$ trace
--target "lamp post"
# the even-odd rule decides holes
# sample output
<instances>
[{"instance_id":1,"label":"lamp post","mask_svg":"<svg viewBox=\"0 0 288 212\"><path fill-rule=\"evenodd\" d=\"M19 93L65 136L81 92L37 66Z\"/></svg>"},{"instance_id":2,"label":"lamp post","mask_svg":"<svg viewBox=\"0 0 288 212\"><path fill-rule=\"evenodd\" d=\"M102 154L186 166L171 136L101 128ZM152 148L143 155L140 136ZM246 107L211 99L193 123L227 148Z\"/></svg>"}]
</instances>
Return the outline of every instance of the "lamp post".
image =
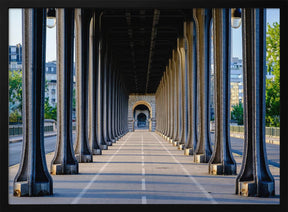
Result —
<instances>
[{"instance_id":1,"label":"lamp post","mask_svg":"<svg viewBox=\"0 0 288 212\"><path fill-rule=\"evenodd\" d=\"M236 29L240 27L241 23L241 12L240 8L232 8L231 11L231 24L232 28L235 28Z\"/></svg>"},{"instance_id":2,"label":"lamp post","mask_svg":"<svg viewBox=\"0 0 288 212\"><path fill-rule=\"evenodd\" d=\"M46 24L48 28L54 28L56 25L56 12L55 8L48 8L47 11L47 19L46 23L47 22Z\"/></svg>"}]
</instances>

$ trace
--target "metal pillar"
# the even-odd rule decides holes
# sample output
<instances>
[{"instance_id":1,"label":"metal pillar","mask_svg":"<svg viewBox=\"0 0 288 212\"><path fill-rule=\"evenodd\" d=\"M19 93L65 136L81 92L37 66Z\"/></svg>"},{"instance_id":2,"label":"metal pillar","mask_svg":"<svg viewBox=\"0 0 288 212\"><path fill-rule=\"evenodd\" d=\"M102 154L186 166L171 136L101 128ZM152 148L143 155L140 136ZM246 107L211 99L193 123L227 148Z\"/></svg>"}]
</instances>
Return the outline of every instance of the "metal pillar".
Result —
<instances>
[{"instance_id":1,"label":"metal pillar","mask_svg":"<svg viewBox=\"0 0 288 212\"><path fill-rule=\"evenodd\" d=\"M92 154L95 155L101 155L102 151L98 141L97 134L97 96L98 92L97 81L98 68L99 60L98 53L100 38L100 29L98 24L100 12L98 11L94 11L93 14L92 23L91 21L90 29L92 33L90 33L90 42L91 46L90 51L89 57L90 55L89 63L90 61L89 72L89 117L90 121L89 126L89 143L91 147Z\"/></svg>"},{"instance_id":2,"label":"metal pillar","mask_svg":"<svg viewBox=\"0 0 288 212\"><path fill-rule=\"evenodd\" d=\"M104 62L103 64L104 66L102 71L103 75L103 79L102 84L103 82L102 89L103 87L102 94L102 131L104 140L107 145L108 146L112 146L112 142L109 138L108 133L108 111L109 113L108 108L107 102L108 96L108 70L110 67L111 60L110 62L108 43L104 44L106 45L105 51Z\"/></svg>"},{"instance_id":3,"label":"metal pillar","mask_svg":"<svg viewBox=\"0 0 288 212\"><path fill-rule=\"evenodd\" d=\"M115 124L116 114L116 93L115 89L116 79L116 71L114 67L113 66L112 73L112 79L111 83L112 95L112 100L111 104L112 108L111 113L111 133L113 141L116 142L117 140Z\"/></svg>"},{"instance_id":4,"label":"metal pillar","mask_svg":"<svg viewBox=\"0 0 288 212\"><path fill-rule=\"evenodd\" d=\"M215 92L216 92L214 96L215 100L215 142L214 149L213 153L209 162L209 174L216 175L236 175L236 163L232 155L230 141L230 60L231 56L230 52L231 46L230 13L230 9L222 9L218 8L213 10L213 27L214 57L215 79Z\"/></svg>"},{"instance_id":5,"label":"metal pillar","mask_svg":"<svg viewBox=\"0 0 288 212\"><path fill-rule=\"evenodd\" d=\"M188 98L188 130L187 141L184 152L185 155L192 155L195 148L196 148L197 138L197 78L196 53L195 36L196 32L194 32L195 25L193 21L190 21L186 23L185 31L184 34L185 34L188 46L187 50L188 68L188 74L187 72L188 78L188 94L187 92Z\"/></svg>"},{"instance_id":6,"label":"metal pillar","mask_svg":"<svg viewBox=\"0 0 288 212\"><path fill-rule=\"evenodd\" d=\"M79 163L93 162L93 156L89 148L87 119L88 105L88 71L89 57L88 53L89 47L89 26L91 15L89 10L83 9L75 9L76 29L76 37L75 35L76 43L76 97L77 97L76 106L77 115L76 136L75 155Z\"/></svg>"},{"instance_id":7,"label":"metal pillar","mask_svg":"<svg viewBox=\"0 0 288 212\"><path fill-rule=\"evenodd\" d=\"M55 154L53 159L51 163L51 168L50 172L55 175L62 174L78 174L78 163L74 155L72 132L72 108L73 86L73 61L74 39L74 9L64 9L60 8L56 10L57 24L57 82L58 80L57 87L58 102L57 107L57 140Z\"/></svg>"},{"instance_id":8,"label":"metal pillar","mask_svg":"<svg viewBox=\"0 0 288 212\"><path fill-rule=\"evenodd\" d=\"M179 141L179 130L180 132L179 125L180 118L179 113L179 70L178 55L177 50L173 50L172 53L172 67L174 70L174 77L173 75L174 81L174 102L173 111L175 116L174 119L174 133L175 137L173 139L173 145L176 147Z\"/></svg>"},{"instance_id":9,"label":"metal pillar","mask_svg":"<svg viewBox=\"0 0 288 212\"><path fill-rule=\"evenodd\" d=\"M119 74L120 73L116 72L115 79L115 116L114 120L115 134L116 140L119 140L120 139L119 126L119 111L120 113L119 108Z\"/></svg>"},{"instance_id":10,"label":"metal pillar","mask_svg":"<svg viewBox=\"0 0 288 212\"><path fill-rule=\"evenodd\" d=\"M105 64L106 60L105 59L106 47L105 42L103 38L102 31L100 31L100 38L98 54L99 59L98 68L98 82L97 89L98 87L97 104L97 123L98 135L98 139L100 146L102 150L107 150L108 148L108 144L107 144L103 134L104 127L103 120L103 107L106 107L103 103L104 87L104 80ZM100 25L101 21L101 17L98 24ZM100 30L102 30L101 27Z\"/></svg>"},{"instance_id":11,"label":"metal pillar","mask_svg":"<svg viewBox=\"0 0 288 212\"><path fill-rule=\"evenodd\" d=\"M192 155L196 145L197 139L197 114L196 110L197 104L197 73L195 63L196 65L195 55L196 55L195 51L194 38L195 34L194 33L194 25L193 21L188 21L185 26L184 28L184 32L185 38L187 41L187 69L188 87L187 91L188 99L188 130L187 141L185 147L184 154L187 155Z\"/></svg>"},{"instance_id":12,"label":"metal pillar","mask_svg":"<svg viewBox=\"0 0 288 212\"><path fill-rule=\"evenodd\" d=\"M167 110L167 138L166 136L167 141L169 141L171 136L171 125L170 127L171 121L171 92L170 82L171 80L171 73L169 67L170 66L166 66L167 80L167 106L166 104Z\"/></svg>"},{"instance_id":13,"label":"metal pillar","mask_svg":"<svg viewBox=\"0 0 288 212\"><path fill-rule=\"evenodd\" d=\"M209 111L209 65L209 40L210 19L209 14L210 10L208 9L198 8L193 10L193 16L196 21L197 35L197 77L199 80L199 84L200 84L198 93L200 98L199 107L200 111L199 123L200 127L199 136L196 148L194 152L194 162L199 163L207 163L212 155L212 150L210 142Z\"/></svg>"},{"instance_id":14,"label":"metal pillar","mask_svg":"<svg viewBox=\"0 0 288 212\"><path fill-rule=\"evenodd\" d=\"M14 179L13 192L14 196L36 196L53 195L53 181L47 169L44 148L44 101L45 79L46 25L46 9L42 9L23 9L23 143L21 160L19 169Z\"/></svg>"},{"instance_id":15,"label":"metal pillar","mask_svg":"<svg viewBox=\"0 0 288 212\"><path fill-rule=\"evenodd\" d=\"M181 104L179 105L180 113L180 137L178 145L178 149L181 150L183 150L186 142L185 130L187 122L186 121L186 115L185 117L186 111L186 105L185 98L186 94L185 87L186 86L185 81L185 42L184 38L178 38L177 41L177 49L179 57L180 67L179 74L179 78L180 88L179 86L180 92L180 100L179 100Z\"/></svg>"},{"instance_id":16,"label":"metal pillar","mask_svg":"<svg viewBox=\"0 0 288 212\"><path fill-rule=\"evenodd\" d=\"M110 56L110 61L109 66L107 70L108 71L107 76L107 86L108 91L107 96L107 105L106 103L107 111L107 126L106 124L107 130L107 136L108 140L112 142L113 143L117 142L116 141L112 136L112 71L113 65L112 60L112 56Z\"/></svg>"},{"instance_id":17,"label":"metal pillar","mask_svg":"<svg viewBox=\"0 0 288 212\"><path fill-rule=\"evenodd\" d=\"M242 10L242 16L243 22L242 26L243 46L243 73L244 95L244 125L245 129L244 140L244 146L242 166L239 174L236 179L236 194L247 196L259 196L263 197L275 195L275 183L268 167L265 140L265 88L266 66L266 15L266 9L254 9L246 8Z\"/></svg>"}]
</instances>

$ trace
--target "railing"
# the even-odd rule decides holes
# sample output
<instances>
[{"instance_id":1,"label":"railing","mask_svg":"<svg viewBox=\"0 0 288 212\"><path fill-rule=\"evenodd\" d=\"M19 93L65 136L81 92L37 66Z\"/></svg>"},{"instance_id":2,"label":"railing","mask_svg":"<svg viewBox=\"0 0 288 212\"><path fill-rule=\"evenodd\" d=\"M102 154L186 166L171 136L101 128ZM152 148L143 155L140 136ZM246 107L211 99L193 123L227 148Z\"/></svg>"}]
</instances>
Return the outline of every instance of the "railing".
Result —
<instances>
[{"instance_id":1,"label":"railing","mask_svg":"<svg viewBox=\"0 0 288 212\"><path fill-rule=\"evenodd\" d=\"M266 136L275 137L280 137L280 128L278 127L265 127ZM231 132L235 132L244 133L244 126L230 126L230 130Z\"/></svg>"},{"instance_id":2,"label":"railing","mask_svg":"<svg viewBox=\"0 0 288 212\"><path fill-rule=\"evenodd\" d=\"M280 137L280 128L278 127L265 127L265 130L266 136L273 137ZM244 133L244 126L236 126L230 125L230 132L235 133ZM210 129L211 131L215 131L215 123L211 121L210 124Z\"/></svg>"},{"instance_id":3,"label":"railing","mask_svg":"<svg viewBox=\"0 0 288 212\"><path fill-rule=\"evenodd\" d=\"M13 125L9 126L9 136L11 136L22 135L23 131L22 129L22 125ZM44 132L52 132L54 131L54 127L53 124L48 124L50 125L45 125L44 128Z\"/></svg>"},{"instance_id":4,"label":"railing","mask_svg":"<svg viewBox=\"0 0 288 212\"><path fill-rule=\"evenodd\" d=\"M10 125L9 128L9 136L15 136L22 135L23 132L22 127L23 129L22 125ZM56 122L52 122L48 121L50 122L45 122L44 128L44 132L57 132ZM72 124L72 130L75 131L76 129L76 124L74 121Z\"/></svg>"}]
</instances>

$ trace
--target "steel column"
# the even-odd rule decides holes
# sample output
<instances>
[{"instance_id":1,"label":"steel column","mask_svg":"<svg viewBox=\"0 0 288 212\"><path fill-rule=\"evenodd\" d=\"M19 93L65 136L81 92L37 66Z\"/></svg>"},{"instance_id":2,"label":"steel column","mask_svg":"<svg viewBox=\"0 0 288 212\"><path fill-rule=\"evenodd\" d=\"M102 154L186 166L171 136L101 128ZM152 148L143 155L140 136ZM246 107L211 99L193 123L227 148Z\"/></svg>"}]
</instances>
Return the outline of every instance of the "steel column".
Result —
<instances>
[{"instance_id":1,"label":"steel column","mask_svg":"<svg viewBox=\"0 0 288 212\"><path fill-rule=\"evenodd\" d=\"M102 151L97 137L97 101L98 87L97 85L98 81L97 77L98 71L99 58L98 53L100 38L100 26L98 25L100 13L99 11L93 11L93 16L92 20L90 24L90 44L91 48L89 50L90 54L89 55L90 59L89 60L89 112L89 143L91 147L92 154L95 155L101 155Z\"/></svg>"},{"instance_id":2,"label":"steel column","mask_svg":"<svg viewBox=\"0 0 288 212\"><path fill-rule=\"evenodd\" d=\"M188 73L187 71L188 79L188 94L187 92L188 98L188 129L187 142L185 148L184 154L187 155L192 155L195 148L196 148L197 138L197 75L196 56L195 33L194 31L195 25L193 21L191 21L186 23L185 32L186 37L188 46L187 50L188 68Z\"/></svg>"},{"instance_id":3,"label":"steel column","mask_svg":"<svg viewBox=\"0 0 288 212\"><path fill-rule=\"evenodd\" d=\"M23 143L21 160L19 169L14 179L13 192L13 196L41 196L53 194L53 182L47 168L44 149L44 101L45 79L45 62L46 40L46 9L42 9L23 9L23 81Z\"/></svg>"},{"instance_id":4,"label":"steel column","mask_svg":"<svg viewBox=\"0 0 288 212\"><path fill-rule=\"evenodd\" d=\"M107 136L108 140L112 142L113 143L117 142L116 141L112 136L112 71L113 65L112 61L112 57L110 54L110 61L108 69L107 78L108 91L107 96L107 105L106 103L107 109Z\"/></svg>"},{"instance_id":5,"label":"steel column","mask_svg":"<svg viewBox=\"0 0 288 212\"><path fill-rule=\"evenodd\" d=\"M88 117L88 83L89 58L88 54L89 46L89 30L90 26L89 23L91 18L89 10L81 9L75 9L76 29L76 33L75 37L76 41L76 94L76 109L77 113L76 140L75 152L76 158L80 163L91 162L93 161L93 156L91 152L89 147L87 119Z\"/></svg>"},{"instance_id":6,"label":"steel column","mask_svg":"<svg viewBox=\"0 0 288 212\"><path fill-rule=\"evenodd\" d=\"M178 70L179 72L178 63L178 55L177 50L173 50L172 53L172 65L174 76L173 74L174 84L174 99L173 97L174 103L173 109L174 115L174 132L173 145L176 146L179 140L179 106L178 108L179 102L179 75Z\"/></svg>"},{"instance_id":7,"label":"steel column","mask_svg":"<svg viewBox=\"0 0 288 212\"><path fill-rule=\"evenodd\" d=\"M56 38L57 46L57 97L58 101L57 106L57 140L54 158L52 159L50 172L55 175L62 174L78 174L78 163L74 155L72 132L72 108L73 86L73 71L74 37L74 9L64 9L60 8L56 10L57 26L56 33L57 31L57 40Z\"/></svg>"},{"instance_id":8,"label":"steel column","mask_svg":"<svg viewBox=\"0 0 288 212\"><path fill-rule=\"evenodd\" d=\"M230 18L230 9L222 9L212 9L213 15L213 34L215 81L215 93L214 97L215 101L215 142L214 149L213 153L209 162L209 174L218 175L236 175L236 163L232 155L230 141L230 61L231 55L230 51L231 47L231 35L230 24L231 26Z\"/></svg>"},{"instance_id":9,"label":"steel column","mask_svg":"<svg viewBox=\"0 0 288 212\"><path fill-rule=\"evenodd\" d=\"M243 46L243 73L244 95L244 127L245 131L244 138L244 146L242 166L239 174L236 179L236 194L247 196L259 196L263 197L275 195L275 183L268 166L267 159L265 139L265 95L266 61L266 9L254 9L246 8L242 10L242 16L243 22L242 26Z\"/></svg>"},{"instance_id":10,"label":"steel column","mask_svg":"<svg viewBox=\"0 0 288 212\"><path fill-rule=\"evenodd\" d=\"M102 89L103 87L102 98L102 131L105 142L108 146L112 146L112 142L109 138L108 133L108 112L107 98L108 100L108 70L110 66L109 64L111 61L110 62L108 43L106 43L106 48L104 60L103 79L102 84L103 82Z\"/></svg>"},{"instance_id":11,"label":"steel column","mask_svg":"<svg viewBox=\"0 0 288 212\"><path fill-rule=\"evenodd\" d=\"M185 130L187 122L186 117L186 105L185 98L186 94L185 87L186 86L185 79L185 42L184 38L178 38L177 41L177 49L179 57L180 67L180 73L179 71L180 78L179 76L180 82L179 80L180 85L179 90L180 88L180 103L181 103L179 108L180 110L180 137L178 145L178 149L181 150L183 150L186 142Z\"/></svg>"},{"instance_id":12,"label":"steel column","mask_svg":"<svg viewBox=\"0 0 288 212\"><path fill-rule=\"evenodd\" d=\"M199 105L200 114L199 121L200 128L199 135L196 148L194 152L194 162L199 163L207 163L212 155L212 150L210 142L209 109L209 63L209 37L210 22L209 9L197 8L193 12L194 19L196 23L197 39L197 77L199 80L199 84L200 84L198 93L200 98Z\"/></svg>"}]
</instances>

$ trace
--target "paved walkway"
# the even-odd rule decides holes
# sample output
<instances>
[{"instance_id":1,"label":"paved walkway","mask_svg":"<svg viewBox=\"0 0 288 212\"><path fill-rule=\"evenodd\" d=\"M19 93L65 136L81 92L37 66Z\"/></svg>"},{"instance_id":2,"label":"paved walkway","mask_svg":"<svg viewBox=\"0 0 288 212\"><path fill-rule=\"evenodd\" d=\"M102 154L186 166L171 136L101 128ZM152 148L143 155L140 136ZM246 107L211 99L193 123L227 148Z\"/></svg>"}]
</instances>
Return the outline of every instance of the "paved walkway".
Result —
<instances>
[{"instance_id":1,"label":"paved walkway","mask_svg":"<svg viewBox=\"0 0 288 212\"><path fill-rule=\"evenodd\" d=\"M29 197L21 198L12 196L14 176L17 172L19 165L16 165L9 168L9 203L12 204L279 204L280 192L279 184L280 178L280 168L269 166L275 180L276 190L276 196L272 198L242 197L235 194L235 180L236 176L214 176L208 175L208 168L207 164L196 164L192 162L191 156L184 156L183 151L179 150L163 139L158 134L145 131L136 131L138 132L129 133L107 150L103 151L103 155L97 155L93 156L94 163L83 163L79 164L79 175L63 175L53 176L53 181L54 193L52 196L40 197ZM235 155L235 159L237 162L237 172L239 172L241 165L242 157ZM46 157L49 170L54 153L48 153Z\"/></svg>"}]
</instances>

